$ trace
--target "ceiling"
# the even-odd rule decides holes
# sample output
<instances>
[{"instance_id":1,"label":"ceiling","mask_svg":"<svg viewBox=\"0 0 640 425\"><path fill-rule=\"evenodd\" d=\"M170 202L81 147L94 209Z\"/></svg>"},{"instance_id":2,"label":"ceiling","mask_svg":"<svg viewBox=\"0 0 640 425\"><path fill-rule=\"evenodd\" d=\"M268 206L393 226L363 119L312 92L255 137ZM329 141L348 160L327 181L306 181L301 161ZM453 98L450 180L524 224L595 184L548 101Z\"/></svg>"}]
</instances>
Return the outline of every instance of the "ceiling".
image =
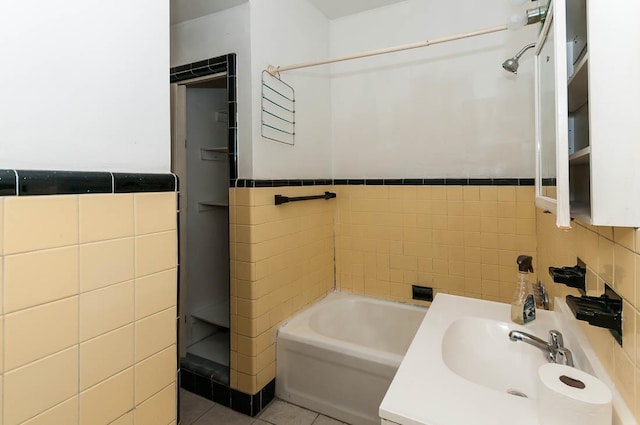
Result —
<instances>
[{"instance_id":1,"label":"ceiling","mask_svg":"<svg viewBox=\"0 0 640 425\"><path fill-rule=\"evenodd\" d=\"M186 21L234 7L250 0L171 0L171 24ZM400 2L406 0L308 0L329 19L333 19Z\"/></svg>"},{"instance_id":2,"label":"ceiling","mask_svg":"<svg viewBox=\"0 0 640 425\"><path fill-rule=\"evenodd\" d=\"M170 0L170 4L171 24L175 24L181 22L191 20L199 17L204 16L237 6L250 0Z\"/></svg>"},{"instance_id":3,"label":"ceiling","mask_svg":"<svg viewBox=\"0 0 640 425\"><path fill-rule=\"evenodd\" d=\"M309 0L313 5L327 16L328 19L333 19L381 7L400 2L405 0Z\"/></svg>"}]
</instances>

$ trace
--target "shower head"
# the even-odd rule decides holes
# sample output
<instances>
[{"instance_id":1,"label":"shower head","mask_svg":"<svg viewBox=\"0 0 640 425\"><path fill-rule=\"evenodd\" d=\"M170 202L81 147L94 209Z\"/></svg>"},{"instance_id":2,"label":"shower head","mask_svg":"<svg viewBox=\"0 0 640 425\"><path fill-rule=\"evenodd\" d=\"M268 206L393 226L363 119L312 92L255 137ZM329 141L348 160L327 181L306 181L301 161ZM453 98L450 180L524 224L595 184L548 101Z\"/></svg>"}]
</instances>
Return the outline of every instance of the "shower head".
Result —
<instances>
[{"instance_id":1,"label":"shower head","mask_svg":"<svg viewBox=\"0 0 640 425\"><path fill-rule=\"evenodd\" d=\"M517 70L519 65L518 59L514 57L515 58L510 58L506 60L502 63L502 67L506 70L512 73L517 74Z\"/></svg>"},{"instance_id":2,"label":"shower head","mask_svg":"<svg viewBox=\"0 0 640 425\"><path fill-rule=\"evenodd\" d=\"M517 75L517 70L519 66L519 61L520 57L524 54L524 52L531 48L535 47L536 43L531 43L522 48L515 56L506 60L502 64L502 66L505 70Z\"/></svg>"}]
</instances>

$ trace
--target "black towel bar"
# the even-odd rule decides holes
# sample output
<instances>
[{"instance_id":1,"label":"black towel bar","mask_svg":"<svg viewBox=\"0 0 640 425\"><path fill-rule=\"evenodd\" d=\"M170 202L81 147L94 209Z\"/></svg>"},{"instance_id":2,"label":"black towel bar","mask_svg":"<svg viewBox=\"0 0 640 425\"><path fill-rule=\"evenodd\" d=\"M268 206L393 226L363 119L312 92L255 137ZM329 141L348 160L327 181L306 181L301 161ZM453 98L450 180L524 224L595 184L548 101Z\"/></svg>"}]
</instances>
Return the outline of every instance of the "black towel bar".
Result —
<instances>
[{"instance_id":1,"label":"black towel bar","mask_svg":"<svg viewBox=\"0 0 640 425\"><path fill-rule=\"evenodd\" d=\"M327 200L332 198L336 198L336 193L326 192L322 195L305 196L297 197L289 197L281 195L275 195L275 205L279 205L290 202L294 202L301 201L319 199L323 199Z\"/></svg>"}]
</instances>

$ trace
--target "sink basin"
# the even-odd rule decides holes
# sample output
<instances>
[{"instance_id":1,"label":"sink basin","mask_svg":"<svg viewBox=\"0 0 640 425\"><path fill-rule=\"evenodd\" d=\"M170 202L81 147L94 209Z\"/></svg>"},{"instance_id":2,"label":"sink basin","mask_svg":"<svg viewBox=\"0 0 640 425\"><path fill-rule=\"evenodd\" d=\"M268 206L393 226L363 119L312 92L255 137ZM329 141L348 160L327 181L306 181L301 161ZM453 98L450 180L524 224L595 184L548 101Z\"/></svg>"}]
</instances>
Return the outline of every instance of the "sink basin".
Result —
<instances>
[{"instance_id":1,"label":"sink basin","mask_svg":"<svg viewBox=\"0 0 640 425\"><path fill-rule=\"evenodd\" d=\"M521 326L510 321L510 305L440 293L436 296L414 338L379 408L382 424L422 425L541 425L538 414L537 373L539 367L547 362L544 351L525 343L511 341L508 336L509 330L520 330L546 340L550 330L555 329L563 333L565 346L572 351L576 367L602 379L613 391L613 425L639 425L595 355L594 351L566 303L558 298L554 299L557 311L536 311L536 321Z\"/></svg>"},{"instance_id":2,"label":"sink basin","mask_svg":"<svg viewBox=\"0 0 640 425\"><path fill-rule=\"evenodd\" d=\"M520 330L546 340L549 330L556 329L563 333L565 344L573 353L576 365L583 368L587 365L585 352L579 347L588 347L585 337L578 344L575 336L579 329L570 312L561 314L548 311L536 311L536 321L521 326L510 321L510 305L439 293L430 307L405 356L380 406L380 416L389 423L405 425L514 425L541 425L538 416L537 379L538 367L548 362L543 351L526 343L510 341L508 334L510 330ZM561 305L561 301L556 298L556 306Z\"/></svg>"},{"instance_id":3,"label":"sink basin","mask_svg":"<svg viewBox=\"0 0 640 425\"><path fill-rule=\"evenodd\" d=\"M514 330L530 332L527 328L510 323L478 317L465 317L454 321L448 326L443 336L441 346L443 363L453 372L463 378L475 384L500 392L530 398L537 398L536 381L538 368L547 362L545 355L541 350L524 343L511 341L508 336L509 331ZM545 340L546 335L537 335Z\"/></svg>"}]
</instances>

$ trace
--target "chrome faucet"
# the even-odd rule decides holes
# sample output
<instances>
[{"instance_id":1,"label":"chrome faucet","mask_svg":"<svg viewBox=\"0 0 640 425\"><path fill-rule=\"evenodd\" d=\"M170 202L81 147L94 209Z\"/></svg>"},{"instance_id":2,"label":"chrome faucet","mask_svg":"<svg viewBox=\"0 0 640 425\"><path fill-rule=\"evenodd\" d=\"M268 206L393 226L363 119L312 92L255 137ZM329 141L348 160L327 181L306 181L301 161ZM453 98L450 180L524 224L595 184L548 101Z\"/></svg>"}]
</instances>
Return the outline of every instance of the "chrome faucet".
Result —
<instances>
[{"instance_id":1,"label":"chrome faucet","mask_svg":"<svg viewBox=\"0 0 640 425\"><path fill-rule=\"evenodd\" d=\"M572 354L570 350L564 347L562 334L556 330L549 331L548 343L545 341L533 335L523 332L514 330L509 332L509 339L512 341L521 341L538 348L546 353L549 362L562 364L573 367L574 365Z\"/></svg>"}]
</instances>

